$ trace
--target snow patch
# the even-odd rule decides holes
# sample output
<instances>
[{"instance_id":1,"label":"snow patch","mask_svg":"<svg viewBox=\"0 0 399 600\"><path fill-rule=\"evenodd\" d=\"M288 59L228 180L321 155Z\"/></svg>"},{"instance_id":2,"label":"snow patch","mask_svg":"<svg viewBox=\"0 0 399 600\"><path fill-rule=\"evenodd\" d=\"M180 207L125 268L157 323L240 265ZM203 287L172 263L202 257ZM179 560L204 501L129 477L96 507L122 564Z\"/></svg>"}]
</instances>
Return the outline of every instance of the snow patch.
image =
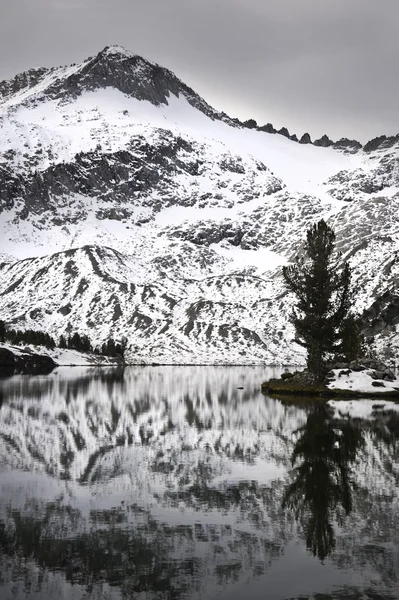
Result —
<instances>
[{"instance_id":1,"label":"snow patch","mask_svg":"<svg viewBox=\"0 0 399 600\"><path fill-rule=\"evenodd\" d=\"M230 269L240 271L244 271L253 267L258 274L273 270L284 265L288 264L288 260L284 257L266 248L260 248L257 250L243 250L242 248L233 246L227 242L222 242L218 244L211 244L209 248L228 260Z\"/></svg>"},{"instance_id":2,"label":"snow patch","mask_svg":"<svg viewBox=\"0 0 399 600\"><path fill-rule=\"evenodd\" d=\"M335 389L349 390L359 392L381 394L394 391L399 392L399 378L397 378L393 381L382 380L371 377L373 370L369 369L362 371L351 371L347 374L348 370L342 369L333 369L335 380L328 384L327 388Z\"/></svg>"}]
</instances>

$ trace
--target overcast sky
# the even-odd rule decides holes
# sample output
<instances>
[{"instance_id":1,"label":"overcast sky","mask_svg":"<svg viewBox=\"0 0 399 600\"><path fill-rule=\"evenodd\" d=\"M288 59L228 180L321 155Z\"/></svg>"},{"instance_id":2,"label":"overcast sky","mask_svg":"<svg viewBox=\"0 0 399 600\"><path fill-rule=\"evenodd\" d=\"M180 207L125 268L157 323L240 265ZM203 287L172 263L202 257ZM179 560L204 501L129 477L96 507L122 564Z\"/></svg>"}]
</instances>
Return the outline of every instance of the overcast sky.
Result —
<instances>
[{"instance_id":1,"label":"overcast sky","mask_svg":"<svg viewBox=\"0 0 399 600\"><path fill-rule=\"evenodd\" d=\"M314 137L326 133L332 138L353 137L364 141L382 133L391 134L399 132L399 79L398 75L399 43L399 0L0 0L0 80L35 66L53 66L78 62L111 44L120 44L134 52L168 67L216 108L243 119L254 118L261 124L271 121L277 127L285 126L299 135L307 131Z\"/></svg>"}]
</instances>

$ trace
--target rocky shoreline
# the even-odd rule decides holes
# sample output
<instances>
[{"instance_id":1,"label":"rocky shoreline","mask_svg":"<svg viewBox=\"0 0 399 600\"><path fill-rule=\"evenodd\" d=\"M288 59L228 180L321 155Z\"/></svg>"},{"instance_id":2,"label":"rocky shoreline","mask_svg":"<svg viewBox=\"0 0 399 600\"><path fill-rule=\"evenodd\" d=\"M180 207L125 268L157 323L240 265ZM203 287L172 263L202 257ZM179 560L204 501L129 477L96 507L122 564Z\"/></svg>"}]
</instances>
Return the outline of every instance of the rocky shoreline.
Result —
<instances>
[{"instance_id":1,"label":"rocky shoreline","mask_svg":"<svg viewBox=\"0 0 399 600\"><path fill-rule=\"evenodd\" d=\"M40 346L15 346L8 343L0 343L0 377L6 377L18 374L38 375L51 373L55 368L62 367L121 367L121 362L118 358L101 356L90 353L85 353L74 350L55 348L51 350Z\"/></svg>"},{"instance_id":2,"label":"rocky shoreline","mask_svg":"<svg viewBox=\"0 0 399 600\"><path fill-rule=\"evenodd\" d=\"M18 349L18 352L14 352L8 348L0 347L0 377L5 376L11 376L17 374L50 374L58 365L50 356L34 352L27 349L26 350Z\"/></svg>"},{"instance_id":3,"label":"rocky shoreline","mask_svg":"<svg viewBox=\"0 0 399 600\"><path fill-rule=\"evenodd\" d=\"M261 385L262 392L272 395L331 398L368 397L399 399L399 380L388 366L377 359L365 358L347 363L337 363L331 366L322 382L315 382L313 376L307 371L283 374L282 378L266 381Z\"/></svg>"}]
</instances>

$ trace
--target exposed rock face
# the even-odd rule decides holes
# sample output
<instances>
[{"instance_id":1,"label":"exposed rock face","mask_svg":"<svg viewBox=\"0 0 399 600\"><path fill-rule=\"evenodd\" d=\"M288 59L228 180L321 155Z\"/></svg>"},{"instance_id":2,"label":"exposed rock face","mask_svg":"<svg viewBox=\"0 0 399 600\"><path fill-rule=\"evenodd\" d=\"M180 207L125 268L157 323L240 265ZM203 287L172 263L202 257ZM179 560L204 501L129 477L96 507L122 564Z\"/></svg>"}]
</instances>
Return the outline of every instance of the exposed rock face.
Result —
<instances>
[{"instance_id":1,"label":"exposed rock face","mask_svg":"<svg viewBox=\"0 0 399 600\"><path fill-rule=\"evenodd\" d=\"M220 224L209 222L199 223L196 227L191 230L183 229L175 229L171 232L171 236L179 238L185 241L189 241L195 244L208 246L211 244L218 243L224 240L228 241L232 246L241 246L245 232L238 224L230 221Z\"/></svg>"},{"instance_id":2,"label":"exposed rock face","mask_svg":"<svg viewBox=\"0 0 399 600\"><path fill-rule=\"evenodd\" d=\"M0 346L0 376L9 376L15 374L48 374L57 366L51 357L28 351L21 351L18 349L14 352L6 348Z\"/></svg>"},{"instance_id":3,"label":"exposed rock face","mask_svg":"<svg viewBox=\"0 0 399 600\"><path fill-rule=\"evenodd\" d=\"M219 162L215 165L214 158L200 145L175 136L169 131L156 131L150 144L143 135L132 138L127 149L108 153L100 151L78 153L70 163L58 163L42 171L19 173L0 166L0 209L10 210L15 207L18 217L25 220L30 215L46 215L54 224L80 221L91 207L99 219L131 219L136 222L142 221L147 207L156 213L169 206L211 205L221 199L220 194L223 174L226 174L224 188L234 184L234 190L244 201L256 192L267 191L273 193L282 189L282 182L270 174L269 170L259 161L244 162L241 157L225 153L221 154ZM201 193L200 185L195 185L195 179L202 180L207 172L211 174L216 168L219 178L206 194ZM60 198L74 198L75 210L71 211L61 220L59 214ZM189 178L190 188L185 195L174 194L176 176ZM230 182L230 173L243 175L241 184Z\"/></svg>"},{"instance_id":4,"label":"exposed rock face","mask_svg":"<svg viewBox=\"0 0 399 600\"><path fill-rule=\"evenodd\" d=\"M318 139L313 142L315 146L324 147L329 147L334 145L334 143L327 135L323 135L322 137Z\"/></svg>"},{"instance_id":5,"label":"exposed rock face","mask_svg":"<svg viewBox=\"0 0 399 600\"><path fill-rule=\"evenodd\" d=\"M373 156L368 169L356 168L349 171L341 171L329 179L327 183L330 187L329 191L331 195L340 200L354 200L360 192L369 196L379 193L381 197L380 201L384 204L384 188L388 187L394 188L398 185L399 179L399 163L398 156L396 151L391 151L378 156ZM362 208L368 207L368 200L366 200ZM392 202L392 191L389 194L389 202Z\"/></svg>"},{"instance_id":6,"label":"exposed rock face","mask_svg":"<svg viewBox=\"0 0 399 600\"><path fill-rule=\"evenodd\" d=\"M395 376L391 369L383 362L376 358L363 357L347 363L337 363L330 365L330 369L343 369L348 375L352 371L357 372L373 370L369 375L374 379L384 379L388 381L395 381Z\"/></svg>"},{"instance_id":7,"label":"exposed rock face","mask_svg":"<svg viewBox=\"0 0 399 600\"><path fill-rule=\"evenodd\" d=\"M249 119L243 123L244 126L250 129L256 129L257 127L257 122L253 119Z\"/></svg>"},{"instance_id":8,"label":"exposed rock face","mask_svg":"<svg viewBox=\"0 0 399 600\"><path fill-rule=\"evenodd\" d=\"M260 127L259 126L259 131L260 131L272 134L277 133L277 131L273 126L271 123L267 123L267 124Z\"/></svg>"},{"instance_id":9,"label":"exposed rock face","mask_svg":"<svg viewBox=\"0 0 399 600\"><path fill-rule=\"evenodd\" d=\"M342 150L349 153L355 153L362 148L362 144L356 140L351 140L347 138L342 138L335 143L334 142L333 147L338 150Z\"/></svg>"},{"instance_id":10,"label":"exposed rock face","mask_svg":"<svg viewBox=\"0 0 399 600\"><path fill-rule=\"evenodd\" d=\"M290 136L288 129L286 127L282 127L277 133L284 136L285 137L289 138Z\"/></svg>"},{"instance_id":11,"label":"exposed rock face","mask_svg":"<svg viewBox=\"0 0 399 600\"><path fill-rule=\"evenodd\" d=\"M5 99L25 89L33 87L39 83L51 70L44 68L40 68L36 69L31 69L16 76L12 79L8 81L4 81L0 82L0 97Z\"/></svg>"},{"instance_id":12,"label":"exposed rock face","mask_svg":"<svg viewBox=\"0 0 399 600\"><path fill-rule=\"evenodd\" d=\"M43 328L57 336L74 328L88 335L96 345L108 337L127 336L137 362L261 362L303 362L303 351L293 343L292 325L287 324L293 301L282 284L281 267L300 253L306 229L317 219L328 217L337 234L337 248L352 264L357 292L355 310L366 315L367 331L377 335L377 345L397 338L396 300L379 302L386 294L395 296L399 272L398 253L399 169L396 138L381 137L369 143L365 152L358 142L344 139L334 144L325 135L312 146L310 136L301 137L306 148L284 127L277 132L271 123L259 127L253 119L244 124L212 108L168 70L113 46L76 66L30 71L0 85L0 317L20 328Z\"/></svg>"},{"instance_id":13,"label":"exposed rock face","mask_svg":"<svg viewBox=\"0 0 399 600\"><path fill-rule=\"evenodd\" d=\"M304 133L306 134L303 134L299 141L300 144L310 144L312 143L310 135L308 133Z\"/></svg>"},{"instance_id":14,"label":"exposed rock face","mask_svg":"<svg viewBox=\"0 0 399 600\"><path fill-rule=\"evenodd\" d=\"M399 139L399 134L397 135L388 137L384 135L375 138L366 143L363 148L364 152L372 152L376 150L381 150L388 149L394 146L398 143Z\"/></svg>"},{"instance_id":15,"label":"exposed rock face","mask_svg":"<svg viewBox=\"0 0 399 600\"><path fill-rule=\"evenodd\" d=\"M372 337L383 332L395 331L395 326L399 324L399 296L392 290L387 290L383 295L377 298L374 302L365 312L363 316L364 321L367 323L365 330L365 335L371 337Z\"/></svg>"}]
</instances>

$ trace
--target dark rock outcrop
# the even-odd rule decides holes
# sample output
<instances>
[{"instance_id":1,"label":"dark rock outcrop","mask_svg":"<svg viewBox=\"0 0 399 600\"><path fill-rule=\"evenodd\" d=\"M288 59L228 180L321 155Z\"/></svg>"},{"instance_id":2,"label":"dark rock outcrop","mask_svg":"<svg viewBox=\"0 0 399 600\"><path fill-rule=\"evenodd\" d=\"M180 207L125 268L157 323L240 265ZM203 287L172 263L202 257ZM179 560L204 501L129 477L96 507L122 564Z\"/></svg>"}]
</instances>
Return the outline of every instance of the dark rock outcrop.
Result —
<instances>
[{"instance_id":1,"label":"dark rock outcrop","mask_svg":"<svg viewBox=\"0 0 399 600\"><path fill-rule=\"evenodd\" d=\"M244 127L251 129L253 129L257 128L257 124L256 120L252 119L248 119L250 120L247 120L243 123Z\"/></svg>"},{"instance_id":2,"label":"dark rock outcrop","mask_svg":"<svg viewBox=\"0 0 399 600\"><path fill-rule=\"evenodd\" d=\"M290 138L290 134L287 128L286 127L282 127L277 133L284 136L288 138Z\"/></svg>"},{"instance_id":3,"label":"dark rock outcrop","mask_svg":"<svg viewBox=\"0 0 399 600\"><path fill-rule=\"evenodd\" d=\"M340 362L328 365L331 371L327 374L326 378L331 379L334 374L333 370L341 369L339 375L350 375L351 372L369 371L369 374L372 379L376 379L390 381L395 381L395 376L391 369L387 365L377 358L363 357L364 358L359 358L348 363L342 363Z\"/></svg>"},{"instance_id":4,"label":"dark rock outcrop","mask_svg":"<svg viewBox=\"0 0 399 600\"><path fill-rule=\"evenodd\" d=\"M209 246L211 244L218 243L224 240L228 241L232 246L241 246L245 232L238 224L231 221L227 221L223 223L209 222L202 222L198 223L197 227L188 230L183 228L176 228L170 235L184 241L188 241L197 245Z\"/></svg>"},{"instance_id":5,"label":"dark rock outcrop","mask_svg":"<svg viewBox=\"0 0 399 600\"><path fill-rule=\"evenodd\" d=\"M393 291L387 290L384 294L377 298L370 307L370 308L365 311L362 318L365 323L364 334L367 337L372 337L386 330L392 330L399 322L399 296Z\"/></svg>"},{"instance_id":6,"label":"dark rock outcrop","mask_svg":"<svg viewBox=\"0 0 399 600\"><path fill-rule=\"evenodd\" d=\"M388 137L384 135L374 138L365 144L363 150L368 153L376 150L383 149L387 149L392 147L399 142L399 133L395 136L390 136Z\"/></svg>"},{"instance_id":7,"label":"dark rock outcrop","mask_svg":"<svg viewBox=\"0 0 399 600\"><path fill-rule=\"evenodd\" d=\"M21 352L19 349L18 354L7 348L0 347L0 376L10 376L16 374L49 374L57 365L51 357L28 351Z\"/></svg>"},{"instance_id":8,"label":"dark rock outcrop","mask_svg":"<svg viewBox=\"0 0 399 600\"><path fill-rule=\"evenodd\" d=\"M150 143L140 135L132 141L132 148L111 153L104 153L100 151L84 152L77 154L72 162L55 164L42 171L28 172L14 172L12 165L8 167L0 166L0 210L10 210L16 202L20 204L19 218L26 219L30 213L40 214L45 211L58 212L58 197L76 194L118 204L138 193L145 196L158 187L173 187L172 181L175 174L198 175L201 164L191 144L182 138L174 136L169 132L160 132L156 145ZM98 218L110 218L109 214L98 213ZM117 219L128 217L122 212ZM192 160L186 155L192 155L197 157ZM180 152L186 153L183 159ZM81 218L78 212L76 219Z\"/></svg>"},{"instance_id":9,"label":"dark rock outcrop","mask_svg":"<svg viewBox=\"0 0 399 600\"><path fill-rule=\"evenodd\" d=\"M314 141L313 143L315 146L324 147L329 147L334 145L334 143L327 135L323 135L322 137Z\"/></svg>"},{"instance_id":10,"label":"dark rock outcrop","mask_svg":"<svg viewBox=\"0 0 399 600\"><path fill-rule=\"evenodd\" d=\"M362 144L356 140L351 140L347 138L341 138L341 139L334 143L333 146L336 149L345 151L349 153L354 153L361 149L362 148Z\"/></svg>"},{"instance_id":11,"label":"dark rock outcrop","mask_svg":"<svg viewBox=\"0 0 399 600\"><path fill-rule=\"evenodd\" d=\"M377 388L385 387L384 383L380 381L373 381L371 385L374 387L379 387Z\"/></svg>"},{"instance_id":12,"label":"dark rock outcrop","mask_svg":"<svg viewBox=\"0 0 399 600\"><path fill-rule=\"evenodd\" d=\"M258 130L264 132L273 134L277 133L277 131L273 126L271 123L266 123L268 124L258 127Z\"/></svg>"},{"instance_id":13,"label":"dark rock outcrop","mask_svg":"<svg viewBox=\"0 0 399 600\"><path fill-rule=\"evenodd\" d=\"M304 133L300 139L299 142L301 144L310 144L312 143L311 138L309 134L310 133Z\"/></svg>"},{"instance_id":14,"label":"dark rock outcrop","mask_svg":"<svg viewBox=\"0 0 399 600\"><path fill-rule=\"evenodd\" d=\"M27 90L38 84L51 70L46 68L37 68L35 69L31 69L15 76L13 79L0 82L0 98L6 99L10 96L23 90Z\"/></svg>"}]
</instances>

